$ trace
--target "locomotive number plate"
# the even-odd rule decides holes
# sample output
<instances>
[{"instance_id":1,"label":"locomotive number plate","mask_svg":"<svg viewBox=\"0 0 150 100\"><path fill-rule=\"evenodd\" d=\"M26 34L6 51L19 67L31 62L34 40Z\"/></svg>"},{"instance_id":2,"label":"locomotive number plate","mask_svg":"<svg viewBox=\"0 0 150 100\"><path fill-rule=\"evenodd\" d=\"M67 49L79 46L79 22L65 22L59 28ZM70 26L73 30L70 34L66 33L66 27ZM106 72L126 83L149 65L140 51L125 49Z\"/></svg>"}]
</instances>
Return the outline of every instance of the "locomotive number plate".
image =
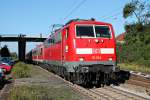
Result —
<instances>
[{"instance_id":1,"label":"locomotive number plate","mask_svg":"<svg viewBox=\"0 0 150 100\"><path fill-rule=\"evenodd\" d=\"M98 60L101 59L101 56L92 56L93 61L94 60Z\"/></svg>"}]
</instances>

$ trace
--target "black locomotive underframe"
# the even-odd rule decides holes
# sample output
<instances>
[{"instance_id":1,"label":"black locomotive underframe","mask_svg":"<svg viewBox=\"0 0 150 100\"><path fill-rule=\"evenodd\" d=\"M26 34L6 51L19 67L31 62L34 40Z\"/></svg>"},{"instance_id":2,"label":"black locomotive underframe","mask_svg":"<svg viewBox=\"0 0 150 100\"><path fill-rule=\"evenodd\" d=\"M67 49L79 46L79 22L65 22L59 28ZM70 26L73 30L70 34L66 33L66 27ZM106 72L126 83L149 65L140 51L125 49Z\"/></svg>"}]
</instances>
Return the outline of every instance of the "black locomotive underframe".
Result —
<instances>
[{"instance_id":1,"label":"black locomotive underframe","mask_svg":"<svg viewBox=\"0 0 150 100\"><path fill-rule=\"evenodd\" d=\"M98 69L95 67L93 67L90 65L91 66L87 68L89 69L87 72L85 66L80 67L84 69L81 69L86 71L79 71L71 72L67 72L66 68L62 66L51 65L49 64L43 64L47 66L45 68L54 73L55 73L69 81L73 82L73 83L82 85L83 86L89 86L87 87L92 86L101 87L101 86L113 84L118 85L118 84L126 82L124 81L128 79L129 79L130 73L127 71L123 71L118 69L115 71L111 70L111 72L106 71ZM110 68L112 67L110 66L109 66Z\"/></svg>"}]
</instances>

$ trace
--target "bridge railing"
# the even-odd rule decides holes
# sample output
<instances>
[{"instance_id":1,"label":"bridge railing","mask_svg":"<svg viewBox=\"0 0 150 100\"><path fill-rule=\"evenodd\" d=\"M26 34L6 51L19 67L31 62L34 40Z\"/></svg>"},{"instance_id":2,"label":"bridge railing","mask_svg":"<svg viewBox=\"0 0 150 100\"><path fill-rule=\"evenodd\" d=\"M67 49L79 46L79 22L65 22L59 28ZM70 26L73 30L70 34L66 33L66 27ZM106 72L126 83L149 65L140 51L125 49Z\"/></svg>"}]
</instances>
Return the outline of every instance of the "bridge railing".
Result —
<instances>
[{"instance_id":1,"label":"bridge railing","mask_svg":"<svg viewBox=\"0 0 150 100\"><path fill-rule=\"evenodd\" d=\"M48 34L38 33L40 34L26 34L28 35L22 34L1 34L0 32L0 37L21 37L34 38L44 38L48 37Z\"/></svg>"}]
</instances>

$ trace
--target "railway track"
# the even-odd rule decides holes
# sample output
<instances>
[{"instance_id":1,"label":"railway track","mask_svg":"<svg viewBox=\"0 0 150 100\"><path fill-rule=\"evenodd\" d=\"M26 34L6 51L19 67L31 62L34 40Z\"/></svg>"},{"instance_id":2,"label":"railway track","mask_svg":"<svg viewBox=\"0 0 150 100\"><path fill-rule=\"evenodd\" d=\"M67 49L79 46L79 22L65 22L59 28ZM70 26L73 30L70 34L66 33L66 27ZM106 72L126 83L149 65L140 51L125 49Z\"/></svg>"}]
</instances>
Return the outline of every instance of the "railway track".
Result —
<instances>
[{"instance_id":1,"label":"railway track","mask_svg":"<svg viewBox=\"0 0 150 100\"><path fill-rule=\"evenodd\" d=\"M141 96L141 95L136 94L129 91L127 91L121 90L113 86L98 88L92 88L90 89L84 88L76 84L70 83L72 82L67 81L59 76L49 72L49 71L45 69L45 66L44 69L41 67L43 66L39 67L46 72L47 73L48 73L55 76L55 77L60 79L62 80L70 87L74 90L75 90L86 96L87 96L93 100L146 100L150 99L150 98Z\"/></svg>"},{"instance_id":2,"label":"railway track","mask_svg":"<svg viewBox=\"0 0 150 100\"><path fill-rule=\"evenodd\" d=\"M148 76L148 78L140 75L132 74L131 75L131 76L129 80L126 82L129 84L131 84L144 87L150 89L150 78Z\"/></svg>"},{"instance_id":3,"label":"railway track","mask_svg":"<svg viewBox=\"0 0 150 100\"><path fill-rule=\"evenodd\" d=\"M142 95L134 93L130 91L127 91L124 89L123 88L121 89L115 86L111 86L107 87L108 86L101 88L89 89L92 91L98 94L99 93L100 93L108 97L109 98L111 99L109 100L149 100L150 98L148 97L146 97Z\"/></svg>"}]
</instances>

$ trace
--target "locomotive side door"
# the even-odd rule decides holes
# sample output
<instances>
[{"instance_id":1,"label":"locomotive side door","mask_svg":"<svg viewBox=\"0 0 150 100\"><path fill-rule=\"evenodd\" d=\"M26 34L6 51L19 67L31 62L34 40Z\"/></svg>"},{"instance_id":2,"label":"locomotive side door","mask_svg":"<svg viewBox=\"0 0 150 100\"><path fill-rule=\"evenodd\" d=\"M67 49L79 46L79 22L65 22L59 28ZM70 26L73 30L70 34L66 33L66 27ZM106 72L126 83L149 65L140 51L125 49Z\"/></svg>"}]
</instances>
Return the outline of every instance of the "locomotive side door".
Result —
<instances>
[{"instance_id":1,"label":"locomotive side door","mask_svg":"<svg viewBox=\"0 0 150 100\"><path fill-rule=\"evenodd\" d=\"M66 59L66 47L67 39L68 35L67 37L68 33L68 29L66 28L63 29L62 40L62 51L61 49L62 52L61 61L63 65Z\"/></svg>"}]
</instances>

